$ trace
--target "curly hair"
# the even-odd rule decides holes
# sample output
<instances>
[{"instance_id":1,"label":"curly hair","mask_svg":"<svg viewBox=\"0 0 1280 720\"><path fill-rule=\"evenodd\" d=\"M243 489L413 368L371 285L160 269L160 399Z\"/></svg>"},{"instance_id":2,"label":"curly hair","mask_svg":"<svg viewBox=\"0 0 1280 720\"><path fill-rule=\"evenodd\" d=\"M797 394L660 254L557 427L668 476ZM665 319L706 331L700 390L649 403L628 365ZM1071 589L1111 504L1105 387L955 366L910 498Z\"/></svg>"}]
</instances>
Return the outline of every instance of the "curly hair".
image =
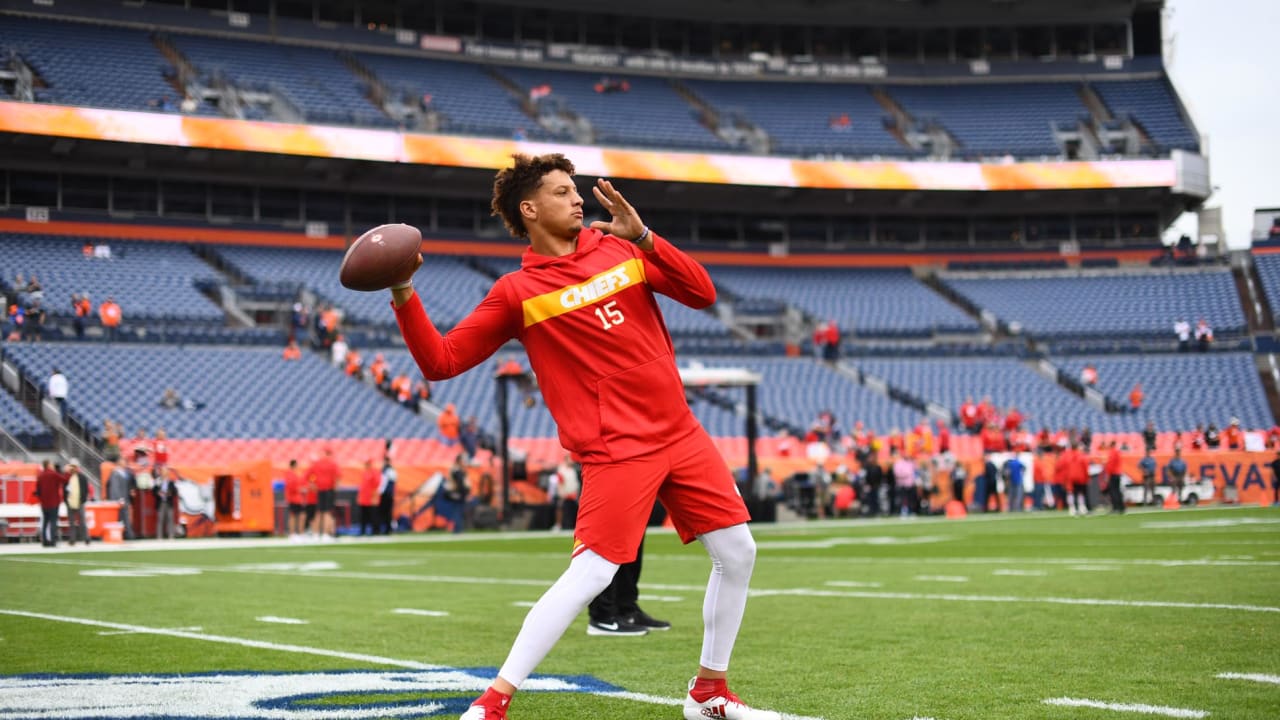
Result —
<instances>
[{"instance_id":1,"label":"curly hair","mask_svg":"<svg viewBox=\"0 0 1280 720\"><path fill-rule=\"evenodd\" d=\"M571 176L575 173L574 164L562 154L557 153L538 156L512 154L513 165L500 171L495 178L491 206L492 215L501 217L508 231L516 238L527 238L528 233L518 205L536 191L545 175L556 170L563 171Z\"/></svg>"}]
</instances>

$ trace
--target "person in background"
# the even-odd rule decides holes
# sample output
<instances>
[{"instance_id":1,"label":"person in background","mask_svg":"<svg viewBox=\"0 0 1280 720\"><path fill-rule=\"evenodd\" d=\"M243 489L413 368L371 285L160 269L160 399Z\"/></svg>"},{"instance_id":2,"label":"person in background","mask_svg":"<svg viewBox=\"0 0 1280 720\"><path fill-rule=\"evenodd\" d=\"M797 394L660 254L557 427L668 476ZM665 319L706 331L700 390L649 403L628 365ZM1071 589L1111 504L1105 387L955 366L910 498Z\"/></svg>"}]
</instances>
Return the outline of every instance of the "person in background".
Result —
<instances>
[{"instance_id":1,"label":"person in background","mask_svg":"<svg viewBox=\"0 0 1280 720\"><path fill-rule=\"evenodd\" d=\"M326 447L321 458L317 459L308 469L304 480L314 486L317 498L318 527L317 532L322 541L333 541L336 537L336 519L334 515L336 495L336 486L340 471L333 457L333 449Z\"/></svg>"},{"instance_id":2,"label":"person in background","mask_svg":"<svg viewBox=\"0 0 1280 720\"><path fill-rule=\"evenodd\" d=\"M100 321L105 333L107 342L113 342L118 338L118 334L123 318L122 308L115 302L113 297L108 296L104 302L99 306L99 315Z\"/></svg>"},{"instance_id":3,"label":"person in background","mask_svg":"<svg viewBox=\"0 0 1280 720\"><path fill-rule=\"evenodd\" d=\"M1272 472L1272 477L1271 484L1273 491L1273 504L1280 507L1280 449L1277 449L1275 458L1271 461L1270 465Z\"/></svg>"},{"instance_id":4,"label":"person in background","mask_svg":"<svg viewBox=\"0 0 1280 720\"><path fill-rule=\"evenodd\" d=\"M1244 433L1241 428L1240 420L1236 417L1232 417L1227 428L1222 433L1222 439L1227 449L1235 451L1243 450L1245 445L1244 440Z\"/></svg>"},{"instance_id":5,"label":"person in background","mask_svg":"<svg viewBox=\"0 0 1280 720\"><path fill-rule=\"evenodd\" d=\"M290 540L295 542L301 539L303 535L305 508L305 497L304 482L297 470L298 464L296 459L290 459L283 479L285 500L288 514L286 522L286 528Z\"/></svg>"},{"instance_id":6,"label":"person in background","mask_svg":"<svg viewBox=\"0 0 1280 720\"><path fill-rule=\"evenodd\" d=\"M1145 399L1145 395L1141 383L1137 381L1134 385L1129 394L1130 410L1136 412L1140 410Z\"/></svg>"},{"instance_id":7,"label":"person in background","mask_svg":"<svg viewBox=\"0 0 1280 720\"><path fill-rule=\"evenodd\" d=\"M157 539L176 539L176 515L178 507L178 489L177 482L179 478L177 470L157 462L155 467L159 468L155 472L156 483L153 489L157 519ZM164 431L157 431L157 439L161 436Z\"/></svg>"},{"instance_id":8,"label":"person in background","mask_svg":"<svg viewBox=\"0 0 1280 720\"><path fill-rule=\"evenodd\" d=\"M459 444L460 427L460 423L455 404L450 402L446 404L443 410L437 417L437 426L442 440L445 445L451 447Z\"/></svg>"},{"instance_id":9,"label":"person in background","mask_svg":"<svg viewBox=\"0 0 1280 720\"><path fill-rule=\"evenodd\" d=\"M1157 468L1156 462L1152 454L1154 449L1152 446L1147 446L1144 451L1144 457L1139 461L1138 466L1142 476L1143 486L1143 504L1147 506L1156 504L1155 487L1155 480Z\"/></svg>"},{"instance_id":10,"label":"person in background","mask_svg":"<svg viewBox=\"0 0 1280 720\"><path fill-rule=\"evenodd\" d=\"M69 382L67 378L59 369L55 367L47 381L47 395L56 402L61 416L65 417L66 406L69 389Z\"/></svg>"},{"instance_id":11,"label":"person in background","mask_svg":"<svg viewBox=\"0 0 1280 720\"><path fill-rule=\"evenodd\" d=\"M395 524L393 516L397 474L391 463L390 456L390 446L388 442L387 453L384 457L383 466L380 473L380 484L378 493L379 499L377 534L390 535Z\"/></svg>"},{"instance_id":12,"label":"person in background","mask_svg":"<svg viewBox=\"0 0 1280 720\"><path fill-rule=\"evenodd\" d=\"M1169 462L1166 467L1169 476L1171 492L1178 503L1181 504L1182 497L1182 493L1185 483L1188 467L1181 454L1181 447L1175 445L1174 456Z\"/></svg>"},{"instance_id":13,"label":"person in background","mask_svg":"<svg viewBox=\"0 0 1280 720\"><path fill-rule=\"evenodd\" d=\"M282 359L285 361L295 361L301 359L301 350L295 339L290 338L282 352Z\"/></svg>"},{"instance_id":14,"label":"person in background","mask_svg":"<svg viewBox=\"0 0 1280 720\"><path fill-rule=\"evenodd\" d=\"M1182 352L1190 351L1192 329L1189 323L1184 319L1180 318L1175 323L1174 330L1178 343L1178 350Z\"/></svg>"},{"instance_id":15,"label":"person in background","mask_svg":"<svg viewBox=\"0 0 1280 720\"><path fill-rule=\"evenodd\" d=\"M368 459L365 463L357 493L358 517L358 535L373 535L377 526L377 511L380 498L378 493L381 483L381 471L375 467L372 459Z\"/></svg>"},{"instance_id":16,"label":"person in background","mask_svg":"<svg viewBox=\"0 0 1280 720\"><path fill-rule=\"evenodd\" d=\"M65 467L67 482L63 493L67 511L68 525L68 536L70 545L74 546L78 540L88 545L90 540L88 535L85 514L85 505L92 497L92 487L87 476L81 471L78 461L70 460Z\"/></svg>"},{"instance_id":17,"label":"person in background","mask_svg":"<svg viewBox=\"0 0 1280 720\"><path fill-rule=\"evenodd\" d=\"M42 467L36 478L35 495L41 508L40 536L43 547L56 547L59 533L59 509L63 502L63 489L67 483L67 476L54 469L52 462L46 459L42 463Z\"/></svg>"},{"instance_id":18,"label":"person in background","mask_svg":"<svg viewBox=\"0 0 1280 720\"><path fill-rule=\"evenodd\" d=\"M1122 483L1121 469L1122 461L1121 450L1117 441L1113 440L1108 444L1103 473L1106 478L1108 495L1111 506L1111 513L1120 514L1125 513L1125 507L1121 483Z\"/></svg>"},{"instance_id":19,"label":"person in background","mask_svg":"<svg viewBox=\"0 0 1280 720\"><path fill-rule=\"evenodd\" d=\"M1004 463L1004 473L1007 478L1007 486L1008 512L1022 512L1025 508L1025 497L1024 478L1027 468L1016 453L1012 453Z\"/></svg>"}]
</instances>

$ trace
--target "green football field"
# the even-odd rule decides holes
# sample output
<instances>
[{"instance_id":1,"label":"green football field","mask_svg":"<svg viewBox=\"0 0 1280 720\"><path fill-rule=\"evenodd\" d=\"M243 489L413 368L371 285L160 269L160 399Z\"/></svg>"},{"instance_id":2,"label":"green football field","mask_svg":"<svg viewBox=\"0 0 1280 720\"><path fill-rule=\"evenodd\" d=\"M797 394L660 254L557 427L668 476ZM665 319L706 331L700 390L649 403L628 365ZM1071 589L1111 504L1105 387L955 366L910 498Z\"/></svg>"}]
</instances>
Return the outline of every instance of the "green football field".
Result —
<instances>
[{"instance_id":1,"label":"green football field","mask_svg":"<svg viewBox=\"0 0 1280 720\"><path fill-rule=\"evenodd\" d=\"M1280 509L1246 508L1147 512L1079 518L1043 514L946 520L829 521L787 526L753 526L760 549L747 614L730 673L731 686L748 702L799 718L902 720L1201 718L1272 720L1280 716ZM500 665L528 607L565 567L572 539L566 534L435 535L302 546L281 540L137 542L121 550L96 545L89 552L0 546L0 718L455 718ZM640 603L653 615L673 622L673 630L638 638L589 637L581 615L512 704L512 720L583 718L673 720L700 653L702 594L710 563L699 545L682 546L670 533L653 532L647 540Z\"/></svg>"}]
</instances>

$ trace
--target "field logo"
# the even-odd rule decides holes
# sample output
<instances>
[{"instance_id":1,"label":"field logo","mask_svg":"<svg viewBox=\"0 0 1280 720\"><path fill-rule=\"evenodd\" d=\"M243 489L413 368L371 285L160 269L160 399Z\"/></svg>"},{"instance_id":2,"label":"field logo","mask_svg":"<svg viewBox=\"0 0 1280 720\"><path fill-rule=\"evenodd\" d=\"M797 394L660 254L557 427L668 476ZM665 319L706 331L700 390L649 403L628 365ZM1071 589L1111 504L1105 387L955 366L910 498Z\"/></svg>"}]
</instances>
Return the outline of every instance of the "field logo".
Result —
<instances>
[{"instance_id":1,"label":"field logo","mask_svg":"<svg viewBox=\"0 0 1280 720\"><path fill-rule=\"evenodd\" d=\"M205 673L182 675L32 675L0 676L0 720L172 718L184 720L250 720L414 718L457 717L490 684L495 668L453 669L436 670L338 671L292 673ZM607 694L622 693L620 689L589 676L538 676L531 677L522 687L521 691Z\"/></svg>"}]
</instances>

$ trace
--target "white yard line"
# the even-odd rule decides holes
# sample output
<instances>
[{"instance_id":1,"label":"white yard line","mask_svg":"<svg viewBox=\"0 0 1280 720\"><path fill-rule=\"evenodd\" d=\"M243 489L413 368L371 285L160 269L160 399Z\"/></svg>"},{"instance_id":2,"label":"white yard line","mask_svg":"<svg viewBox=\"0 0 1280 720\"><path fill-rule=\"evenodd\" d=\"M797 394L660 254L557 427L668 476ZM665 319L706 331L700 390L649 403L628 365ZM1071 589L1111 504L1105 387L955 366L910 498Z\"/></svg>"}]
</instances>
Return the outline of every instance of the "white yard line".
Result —
<instances>
[{"instance_id":1,"label":"white yard line","mask_svg":"<svg viewBox=\"0 0 1280 720\"><path fill-rule=\"evenodd\" d=\"M917 581L926 582L965 583L970 582L970 578L966 576L940 575L918 575L913 578Z\"/></svg>"},{"instance_id":2,"label":"white yard line","mask_svg":"<svg viewBox=\"0 0 1280 720\"><path fill-rule=\"evenodd\" d=\"M1244 612L1280 613L1280 607L1221 603L1204 603L1152 600L1123 600L1107 598L1032 597L891 592L887 591L851 591L802 588L766 589L754 588L748 591L750 597L797 596L961 602L1022 603L1087 606L1142 607L1239 611ZM516 586L523 587L549 587L555 579L534 579L402 574L335 571L303 574L308 579L324 579L329 578L398 581L402 582ZM645 584L644 589L651 591L704 592L706 586L698 585ZM257 570L249 571L226 567L204 567L205 571L241 572L299 577L300 573ZM24 559L23 562L44 562L73 565L95 565L102 564L87 560L46 560ZM148 567L140 564L129 564L138 567Z\"/></svg>"},{"instance_id":3,"label":"white yard line","mask_svg":"<svg viewBox=\"0 0 1280 720\"><path fill-rule=\"evenodd\" d=\"M0 608L0 615L4 615L91 626L131 632L234 645L259 649L321 656L372 664L424 670L440 670L443 666L414 661L289 644L285 644L182 630L153 627L10 609Z\"/></svg>"},{"instance_id":4,"label":"white yard line","mask_svg":"<svg viewBox=\"0 0 1280 720\"><path fill-rule=\"evenodd\" d=\"M1043 577L1048 575L1047 571L1039 570L1003 569L996 569L991 572L996 576L1029 577Z\"/></svg>"},{"instance_id":5,"label":"white yard line","mask_svg":"<svg viewBox=\"0 0 1280 720\"><path fill-rule=\"evenodd\" d=\"M269 616L260 616L255 618L256 621L266 623L292 625L304 625L309 624L308 620L301 619L267 615Z\"/></svg>"},{"instance_id":6,"label":"white yard line","mask_svg":"<svg viewBox=\"0 0 1280 720\"><path fill-rule=\"evenodd\" d=\"M1206 718L1211 714L1207 711L1192 709L1150 705L1137 703L1114 703L1088 699L1063 697L1043 700L1043 704L1066 707L1084 707L1122 712L1138 713L1176 718L1186 718L1191 719Z\"/></svg>"},{"instance_id":7,"label":"white yard line","mask_svg":"<svg viewBox=\"0 0 1280 720\"><path fill-rule=\"evenodd\" d=\"M396 608L391 611L393 614L432 617L446 617L451 614L446 611L405 608Z\"/></svg>"},{"instance_id":8,"label":"white yard line","mask_svg":"<svg viewBox=\"0 0 1280 720\"><path fill-rule=\"evenodd\" d=\"M1262 683L1280 685L1280 675L1276 675L1255 673L1244 673L1224 672L1216 675L1215 677L1221 679L1240 680L1244 680Z\"/></svg>"}]
</instances>

